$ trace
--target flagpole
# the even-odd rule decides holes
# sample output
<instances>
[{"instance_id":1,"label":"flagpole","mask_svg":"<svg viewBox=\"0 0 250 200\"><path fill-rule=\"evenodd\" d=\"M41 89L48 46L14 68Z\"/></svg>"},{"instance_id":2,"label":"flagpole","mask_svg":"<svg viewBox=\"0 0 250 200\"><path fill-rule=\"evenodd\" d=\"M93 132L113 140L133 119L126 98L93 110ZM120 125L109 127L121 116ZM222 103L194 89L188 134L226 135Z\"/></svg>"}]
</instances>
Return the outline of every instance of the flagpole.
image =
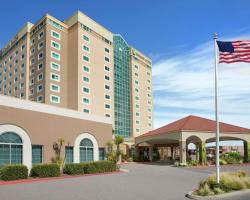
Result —
<instances>
[{"instance_id":1,"label":"flagpole","mask_svg":"<svg viewBox=\"0 0 250 200\"><path fill-rule=\"evenodd\" d=\"M216 181L218 185L220 182L220 173L219 152L219 133L220 135L219 127L218 110L218 62L217 45L217 33L214 33L214 43L215 61L215 111L216 129Z\"/></svg>"}]
</instances>

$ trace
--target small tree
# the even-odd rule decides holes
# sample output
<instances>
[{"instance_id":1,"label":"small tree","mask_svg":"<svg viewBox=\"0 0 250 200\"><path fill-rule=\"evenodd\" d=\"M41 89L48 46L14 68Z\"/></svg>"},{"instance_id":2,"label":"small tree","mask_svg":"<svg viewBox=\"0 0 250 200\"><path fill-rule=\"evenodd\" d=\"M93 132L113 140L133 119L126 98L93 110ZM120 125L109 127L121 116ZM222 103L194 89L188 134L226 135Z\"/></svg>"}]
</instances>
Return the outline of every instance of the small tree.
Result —
<instances>
[{"instance_id":1,"label":"small tree","mask_svg":"<svg viewBox=\"0 0 250 200\"><path fill-rule=\"evenodd\" d=\"M64 146L65 140L63 138L59 138L57 143L56 141L53 145L53 148L55 153L55 157L52 158L52 162L57 164L59 165L61 174L63 173L63 168L65 160L65 156L62 157L61 154L62 149Z\"/></svg>"},{"instance_id":2,"label":"small tree","mask_svg":"<svg viewBox=\"0 0 250 200\"><path fill-rule=\"evenodd\" d=\"M122 144L124 142L124 138L122 136L118 135L115 136L115 141L114 141L116 145L116 156L117 154L116 159L117 163L119 161L120 163L121 159L121 155L120 144Z\"/></svg>"}]
</instances>

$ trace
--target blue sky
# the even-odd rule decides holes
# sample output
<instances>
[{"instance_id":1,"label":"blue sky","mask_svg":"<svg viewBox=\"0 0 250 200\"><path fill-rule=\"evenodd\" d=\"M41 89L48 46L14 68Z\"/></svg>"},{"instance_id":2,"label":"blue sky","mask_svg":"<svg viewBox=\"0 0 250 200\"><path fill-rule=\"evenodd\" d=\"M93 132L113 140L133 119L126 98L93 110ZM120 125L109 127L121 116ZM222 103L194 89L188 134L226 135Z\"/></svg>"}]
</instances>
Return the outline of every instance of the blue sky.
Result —
<instances>
[{"instance_id":1,"label":"blue sky","mask_svg":"<svg viewBox=\"0 0 250 200\"><path fill-rule=\"evenodd\" d=\"M250 0L212 0L208 1L192 0L157 0L153 1L145 0L128 0L124 1L112 0L99 1L95 0L27 0L22 1L14 0L12 1L5 1L0 13L1 22L0 31L0 48L6 43L26 21L37 22L46 12L60 19L65 19L77 10L80 10L113 32L122 34L128 43L139 49L144 53L152 58L154 63L153 68L154 84L155 128L190 114L213 118L213 58L212 33L216 31L221 39L250 39L250 14L249 10ZM250 127L250 64L220 65L220 100L221 120L243 126Z\"/></svg>"}]
</instances>

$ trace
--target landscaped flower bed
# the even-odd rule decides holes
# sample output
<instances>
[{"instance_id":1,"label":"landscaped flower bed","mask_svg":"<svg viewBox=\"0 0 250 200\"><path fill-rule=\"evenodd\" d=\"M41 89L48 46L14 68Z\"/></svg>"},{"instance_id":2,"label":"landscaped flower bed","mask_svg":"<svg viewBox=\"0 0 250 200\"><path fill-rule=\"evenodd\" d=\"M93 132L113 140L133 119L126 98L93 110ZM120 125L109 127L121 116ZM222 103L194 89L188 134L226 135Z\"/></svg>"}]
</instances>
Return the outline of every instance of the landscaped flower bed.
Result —
<instances>
[{"instance_id":1,"label":"landscaped flower bed","mask_svg":"<svg viewBox=\"0 0 250 200\"><path fill-rule=\"evenodd\" d=\"M220 184L216 184L216 176L214 175L209 176L206 180L202 181L199 185L199 188L195 191L192 193L195 195L203 196L207 196L220 194L246 189L250 189L250 178L246 173L242 171L237 172L221 173L220 178Z\"/></svg>"}]
</instances>

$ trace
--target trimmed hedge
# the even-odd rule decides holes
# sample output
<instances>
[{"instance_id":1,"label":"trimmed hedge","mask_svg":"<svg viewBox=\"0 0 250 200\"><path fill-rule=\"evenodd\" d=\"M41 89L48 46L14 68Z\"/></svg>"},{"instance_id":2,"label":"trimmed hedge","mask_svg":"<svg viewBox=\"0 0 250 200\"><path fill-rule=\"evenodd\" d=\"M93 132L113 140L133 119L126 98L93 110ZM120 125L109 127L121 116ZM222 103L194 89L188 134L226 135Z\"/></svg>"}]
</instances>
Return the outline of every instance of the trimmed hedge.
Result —
<instances>
[{"instance_id":1,"label":"trimmed hedge","mask_svg":"<svg viewBox=\"0 0 250 200\"><path fill-rule=\"evenodd\" d=\"M60 168L58 164L37 164L39 165L34 165L31 170L30 176L33 177L38 177L42 178L47 177L56 177L60 176Z\"/></svg>"},{"instance_id":2,"label":"trimmed hedge","mask_svg":"<svg viewBox=\"0 0 250 200\"><path fill-rule=\"evenodd\" d=\"M6 181L16 180L23 179L27 179L28 177L28 170L26 166L22 165L7 165L0 168L0 179Z\"/></svg>"},{"instance_id":3,"label":"trimmed hedge","mask_svg":"<svg viewBox=\"0 0 250 200\"><path fill-rule=\"evenodd\" d=\"M110 161L94 161L96 162L91 162L72 164L66 164L64 168L64 173L67 174L71 175L80 174L89 174L102 173L116 171L117 169L116 165L114 162Z\"/></svg>"},{"instance_id":4,"label":"trimmed hedge","mask_svg":"<svg viewBox=\"0 0 250 200\"><path fill-rule=\"evenodd\" d=\"M66 164L64 167L64 171L63 169L64 174L73 175L85 174L84 173L84 168L85 164L83 163L77 163L73 164Z\"/></svg>"},{"instance_id":5,"label":"trimmed hedge","mask_svg":"<svg viewBox=\"0 0 250 200\"><path fill-rule=\"evenodd\" d=\"M114 162L110 161L95 161L97 162L93 162L85 163L84 170L85 174L87 174L102 173L116 171L117 169L116 164Z\"/></svg>"}]
</instances>

